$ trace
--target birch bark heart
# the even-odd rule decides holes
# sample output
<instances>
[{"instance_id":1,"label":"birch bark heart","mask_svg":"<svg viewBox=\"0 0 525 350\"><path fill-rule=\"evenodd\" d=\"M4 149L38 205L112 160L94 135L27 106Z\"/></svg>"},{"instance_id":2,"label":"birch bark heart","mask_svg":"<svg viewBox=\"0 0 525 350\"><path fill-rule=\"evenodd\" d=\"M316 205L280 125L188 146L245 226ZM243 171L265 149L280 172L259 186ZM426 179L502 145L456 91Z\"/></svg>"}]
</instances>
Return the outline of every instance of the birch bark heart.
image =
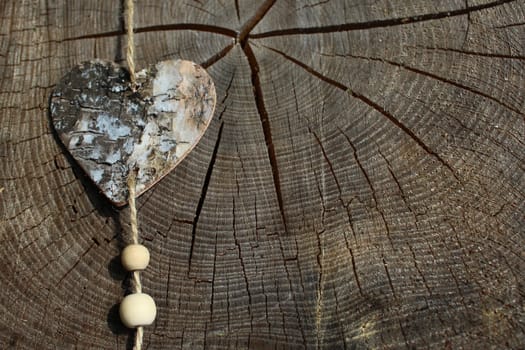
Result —
<instances>
[{"instance_id":1,"label":"birch bark heart","mask_svg":"<svg viewBox=\"0 0 525 350\"><path fill-rule=\"evenodd\" d=\"M111 62L97 60L84 63L76 67L63 77L52 93L50 104L51 119L61 141L85 172L113 204L120 206L128 202L127 177L131 170L137 171L136 186L137 196L147 190L173 169L193 148L203 135L212 118L216 100L215 87L210 77L203 68L190 61L168 60L137 73L137 91L129 89L129 75L126 69Z\"/></svg>"}]
</instances>

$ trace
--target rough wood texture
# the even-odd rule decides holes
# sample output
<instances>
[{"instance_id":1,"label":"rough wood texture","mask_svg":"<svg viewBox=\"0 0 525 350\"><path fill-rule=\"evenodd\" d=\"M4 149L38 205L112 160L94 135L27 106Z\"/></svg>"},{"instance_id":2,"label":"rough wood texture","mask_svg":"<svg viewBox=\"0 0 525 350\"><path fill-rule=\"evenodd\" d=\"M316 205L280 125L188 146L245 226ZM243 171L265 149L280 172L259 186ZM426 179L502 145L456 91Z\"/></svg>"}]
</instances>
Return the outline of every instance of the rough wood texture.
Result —
<instances>
[{"instance_id":1,"label":"rough wood texture","mask_svg":"<svg viewBox=\"0 0 525 350\"><path fill-rule=\"evenodd\" d=\"M95 60L76 66L62 78L53 91L50 101L50 113L54 127L63 144L90 178L114 205L121 206L127 203L129 197L127 181L130 171L136 171L136 191L138 196L151 187L179 164L195 146L204 134L212 119L216 100L216 94L213 82L204 69L191 61L179 60L162 61L136 74L136 87L132 89L127 69L111 62Z\"/></svg>"},{"instance_id":2,"label":"rough wood texture","mask_svg":"<svg viewBox=\"0 0 525 350\"><path fill-rule=\"evenodd\" d=\"M218 102L214 119L201 142L179 167L138 200L141 235L152 254L151 264L143 275L144 291L154 297L158 306L158 320L144 332L147 349L250 348L254 349L479 348L523 348L525 341L524 283L525 203L525 2L485 0L269 1L140 1L136 1L136 48L138 69L168 58L188 59L204 65L216 83ZM0 1L0 162L0 286L0 349L124 349L129 346L129 333L118 324L117 307L127 285L117 259L127 225L127 209L113 210L67 158L55 140L48 119L48 98L57 81L77 63L95 58L122 62L124 34L117 1L89 0L10 1Z\"/></svg>"}]
</instances>

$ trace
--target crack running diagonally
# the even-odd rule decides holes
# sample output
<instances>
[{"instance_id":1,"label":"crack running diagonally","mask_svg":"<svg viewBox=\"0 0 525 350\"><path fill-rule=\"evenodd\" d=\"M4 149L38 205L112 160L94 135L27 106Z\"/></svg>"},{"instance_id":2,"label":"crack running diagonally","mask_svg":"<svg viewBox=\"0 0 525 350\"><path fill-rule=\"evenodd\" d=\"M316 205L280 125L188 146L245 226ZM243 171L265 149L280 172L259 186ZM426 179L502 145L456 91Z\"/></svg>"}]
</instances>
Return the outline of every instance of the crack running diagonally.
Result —
<instances>
[{"instance_id":1,"label":"crack running diagonally","mask_svg":"<svg viewBox=\"0 0 525 350\"><path fill-rule=\"evenodd\" d=\"M364 95L352 90L347 86L322 74L306 64L291 56L279 50L263 45L263 47L280 55L289 61L297 65L319 79L337 88L346 92L351 96L363 102L378 112L385 117L397 127L410 137L414 141L426 152L439 161L444 167L448 169L456 180L460 183L462 183L454 170L438 153L434 151L418 136L398 119L384 108Z\"/></svg>"},{"instance_id":2,"label":"crack running diagonally","mask_svg":"<svg viewBox=\"0 0 525 350\"><path fill-rule=\"evenodd\" d=\"M244 51L249 63L251 69L253 90L256 106L260 119L267 148L269 160L272 169L273 181L280 211L285 231L288 231L283 199L281 188L280 174L275 149L273 142L270 122L268 113L265 106L259 74L259 66L254 53L253 52L249 44L244 47Z\"/></svg>"},{"instance_id":3,"label":"crack running diagonally","mask_svg":"<svg viewBox=\"0 0 525 350\"><path fill-rule=\"evenodd\" d=\"M251 38L263 38L287 35L314 34L339 32L359 30L379 28L389 27L403 25L440 19L448 17L452 17L471 14L470 13L496 7L508 3L517 1L515 0L499 0L488 3L455 10L404 17L387 19L362 22L358 22L324 26L318 27L293 28L270 31L251 35Z\"/></svg>"},{"instance_id":4,"label":"crack running diagonally","mask_svg":"<svg viewBox=\"0 0 525 350\"><path fill-rule=\"evenodd\" d=\"M237 40L243 46L245 46L247 40L251 32L255 27L264 17L271 7L275 4L276 0L266 0L257 10L253 16L242 26L237 36Z\"/></svg>"},{"instance_id":5,"label":"crack running diagonally","mask_svg":"<svg viewBox=\"0 0 525 350\"><path fill-rule=\"evenodd\" d=\"M431 72L427 71L398 62L391 60L378 57L344 54L346 55L335 55L333 56L353 58L364 60L380 62L404 69L412 72L456 87L457 88L464 90L492 101L517 114L525 117L525 114L521 110L506 103L484 92L460 83L448 78L443 77Z\"/></svg>"},{"instance_id":6,"label":"crack running diagonally","mask_svg":"<svg viewBox=\"0 0 525 350\"><path fill-rule=\"evenodd\" d=\"M192 233L191 242L188 261L188 268L187 272L189 278L190 275L194 248L196 237L196 233L197 227L202 209L206 198L207 192L217 156L219 147L221 141L224 122L221 122L218 132L216 141L210 160L209 164L202 187L201 193L192 224Z\"/></svg>"},{"instance_id":7,"label":"crack running diagonally","mask_svg":"<svg viewBox=\"0 0 525 350\"><path fill-rule=\"evenodd\" d=\"M268 155L272 171L273 181L283 225L286 232L288 231L281 188L280 176L275 149L273 142L270 122L268 113L265 106L259 73L260 69L255 55L248 41L250 33L253 29L264 17L271 7L275 4L276 0L267 0L261 5L255 13L242 27L237 37L237 41L241 46L250 66L254 97L264 136Z\"/></svg>"}]
</instances>

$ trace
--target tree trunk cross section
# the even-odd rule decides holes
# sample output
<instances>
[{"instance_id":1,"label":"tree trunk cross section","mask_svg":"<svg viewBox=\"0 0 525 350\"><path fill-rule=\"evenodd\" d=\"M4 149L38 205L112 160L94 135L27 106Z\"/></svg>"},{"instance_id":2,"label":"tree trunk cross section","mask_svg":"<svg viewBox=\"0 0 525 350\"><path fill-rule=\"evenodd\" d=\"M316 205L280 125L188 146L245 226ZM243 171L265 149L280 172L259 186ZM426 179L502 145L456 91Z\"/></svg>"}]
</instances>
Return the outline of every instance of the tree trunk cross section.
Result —
<instances>
[{"instance_id":1,"label":"tree trunk cross section","mask_svg":"<svg viewBox=\"0 0 525 350\"><path fill-rule=\"evenodd\" d=\"M181 163L136 201L142 241L151 252L151 262L142 278L144 289L157 302L158 314L155 324L145 330L144 346L149 349L224 349L523 348L525 341L524 289L525 193L525 2L518 0L451 1L393 0L365 1L166 1L136 0L135 62L140 69L168 59L187 59L203 65L216 84L217 106L211 124L198 145ZM125 63L125 35L120 2L94 0L0 1L0 234L1 246L0 349L130 349L133 337L119 322L118 305L128 285L118 258L129 231L127 209L114 209L59 144L49 120L49 97L62 77L78 63L95 59Z\"/></svg>"}]
</instances>

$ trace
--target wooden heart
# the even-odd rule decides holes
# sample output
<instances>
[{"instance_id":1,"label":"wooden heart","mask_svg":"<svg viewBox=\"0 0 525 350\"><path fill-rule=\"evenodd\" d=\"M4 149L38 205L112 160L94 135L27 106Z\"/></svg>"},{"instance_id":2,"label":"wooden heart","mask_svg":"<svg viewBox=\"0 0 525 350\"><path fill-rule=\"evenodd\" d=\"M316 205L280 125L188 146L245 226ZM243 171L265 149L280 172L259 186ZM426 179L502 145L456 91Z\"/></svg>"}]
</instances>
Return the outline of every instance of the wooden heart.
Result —
<instances>
[{"instance_id":1,"label":"wooden heart","mask_svg":"<svg viewBox=\"0 0 525 350\"><path fill-rule=\"evenodd\" d=\"M213 115L216 99L214 84L205 70L193 62L181 60L168 60L137 73L137 90L131 91L128 70L111 62L97 60L83 63L71 70L56 86L51 96L50 111L52 122L62 142L85 172L113 204L120 206L126 204L128 199L127 178L130 171L137 171L136 188L137 196L147 190L173 169L196 145L209 125Z\"/></svg>"}]
</instances>

